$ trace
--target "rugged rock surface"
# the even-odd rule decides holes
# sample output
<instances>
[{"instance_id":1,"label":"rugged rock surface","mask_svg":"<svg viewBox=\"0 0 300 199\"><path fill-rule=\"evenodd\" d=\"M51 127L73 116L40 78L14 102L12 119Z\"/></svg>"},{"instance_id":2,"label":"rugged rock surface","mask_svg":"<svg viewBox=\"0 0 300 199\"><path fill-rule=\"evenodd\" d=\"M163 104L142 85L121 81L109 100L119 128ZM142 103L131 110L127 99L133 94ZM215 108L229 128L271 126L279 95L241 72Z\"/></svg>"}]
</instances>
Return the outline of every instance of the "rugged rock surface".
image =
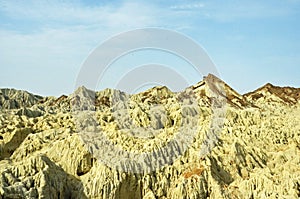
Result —
<instances>
[{"instance_id":1,"label":"rugged rock surface","mask_svg":"<svg viewBox=\"0 0 300 199\"><path fill-rule=\"evenodd\" d=\"M69 96L53 97L40 97L24 91L1 89L0 98L1 111L0 116L0 198L139 198L149 199L160 198L300 198L300 111L299 88L279 87L268 84L251 93L240 95L221 80L210 74L204 80L180 93L174 93L165 87L156 87L135 95L131 95L110 88L97 93L81 87Z\"/></svg>"},{"instance_id":2,"label":"rugged rock surface","mask_svg":"<svg viewBox=\"0 0 300 199\"><path fill-rule=\"evenodd\" d=\"M253 101L257 103L261 102L264 103L264 102L269 104L272 103L296 104L298 103L300 99L300 95L299 90L298 88L286 87L281 87L275 86L269 83L262 87L252 92L248 93L244 95L249 101Z\"/></svg>"},{"instance_id":3,"label":"rugged rock surface","mask_svg":"<svg viewBox=\"0 0 300 199\"><path fill-rule=\"evenodd\" d=\"M26 91L20 91L13 89L0 89L0 110L3 109L15 109L27 107L30 107L39 102L42 98L41 96L35 95L30 93Z\"/></svg>"}]
</instances>

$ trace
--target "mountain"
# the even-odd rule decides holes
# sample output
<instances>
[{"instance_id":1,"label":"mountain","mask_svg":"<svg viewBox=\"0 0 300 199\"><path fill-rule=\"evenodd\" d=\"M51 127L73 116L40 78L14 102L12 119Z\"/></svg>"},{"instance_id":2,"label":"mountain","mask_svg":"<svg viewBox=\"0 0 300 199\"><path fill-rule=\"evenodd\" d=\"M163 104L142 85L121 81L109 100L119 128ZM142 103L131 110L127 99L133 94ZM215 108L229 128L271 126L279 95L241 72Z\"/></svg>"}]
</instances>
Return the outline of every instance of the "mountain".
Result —
<instances>
[{"instance_id":1,"label":"mountain","mask_svg":"<svg viewBox=\"0 0 300 199\"><path fill-rule=\"evenodd\" d=\"M59 97L44 97L12 89L0 89L0 198L107 198L136 199L218 198L300 198L300 135L300 117L299 88L279 87L268 84L252 92L241 95L216 76L209 74L202 81L179 92L173 92L164 86L158 86L137 94L130 94L114 89L107 89L96 92L81 86L69 96L63 95Z\"/></svg>"},{"instance_id":2,"label":"mountain","mask_svg":"<svg viewBox=\"0 0 300 199\"><path fill-rule=\"evenodd\" d=\"M300 99L300 88L287 87L283 87L275 86L269 83L267 83L267 84L256 90L252 92L250 92L244 95L247 99L248 100L254 102L273 103L294 104L298 103Z\"/></svg>"},{"instance_id":3,"label":"mountain","mask_svg":"<svg viewBox=\"0 0 300 199\"><path fill-rule=\"evenodd\" d=\"M5 88L7 89L0 89L0 108L3 109L17 109L23 107L30 107L42 100L42 97L37 95L32 94L26 91L17 90L13 89L9 89Z\"/></svg>"},{"instance_id":4,"label":"mountain","mask_svg":"<svg viewBox=\"0 0 300 199\"><path fill-rule=\"evenodd\" d=\"M233 89L220 79L212 74L208 74L208 76L204 77L203 81L202 81L191 87L196 96L200 99L204 99L207 103L212 95L220 96L226 98L226 101L228 105L238 108L242 108L251 107L251 103L250 103L246 100L244 96L241 95Z\"/></svg>"},{"instance_id":5,"label":"mountain","mask_svg":"<svg viewBox=\"0 0 300 199\"><path fill-rule=\"evenodd\" d=\"M226 99L226 105L240 109L253 107L257 107L261 103L270 104L268 103L297 104L300 98L300 88L284 87L275 86L269 83L251 92L241 95L220 79L212 74L208 74L203 80L179 93L174 93L165 86L159 86L134 95L130 95L118 90L108 89L102 91L96 92L89 90L83 86L78 88L73 94L69 96L63 95L57 98L55 97L44 97L32 94L26 91L11 89L0 89L0 106L3 110L8 109L12 109L29 108L35 105L39 105L47 107L59 108L64 107L66 111L70 111L72 105L71 101L83 104L90 104L87 106L92 106L95 108L100 107L104 104L108 106L112 97L117 102L129 97L134 98L143 102L146 100L147 102L160 103L164 100L174 97L175 95L180 96L192 97L197 99L199 103L205 106L211 106L212 100L216 96ZM90 102L81 102L74 100L74 95L79 99L90 99Z\"/></svg>"}]
</instances>

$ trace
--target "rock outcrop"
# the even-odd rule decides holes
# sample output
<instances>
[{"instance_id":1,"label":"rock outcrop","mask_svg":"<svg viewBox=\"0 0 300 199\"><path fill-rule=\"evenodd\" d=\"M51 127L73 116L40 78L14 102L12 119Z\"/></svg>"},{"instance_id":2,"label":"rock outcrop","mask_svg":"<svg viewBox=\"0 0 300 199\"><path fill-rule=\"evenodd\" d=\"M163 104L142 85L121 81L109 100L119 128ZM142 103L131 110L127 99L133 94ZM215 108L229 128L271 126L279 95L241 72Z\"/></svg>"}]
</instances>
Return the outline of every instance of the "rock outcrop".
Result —
<instances>
[{"instance_id":1,"label":"rock outcrop","mask_svg":"<svg viewBox=\"0 0 300 199\"><path fill-rule=\"evenodd\" d=\"M178 93L173 93L166 87L156 87L140 93L132 95L117 90L107 89L97 92L81 87L69 96L53 97L42 97L23 91L1 89L0 98L0 199L9 198L126 198L160 199L176 198L300 198L300 88L278 87L268 84L251 93L240 95L221 80L210 74L203 81Z\"/></svg>"},{"instance_id":2,"label":"rock outcrop","mask_svg":"<svg viewBox=\"0 0 300 199\"><path fill-rule=\"evenodd\" d=\"M248 93L244 95L249 101L252 101L258 103L260 102L265 103L280 103L289 104L291 105L296 104L299 102L300 98L299 88L287 87L281 87L275 86L269 83L262 87L252 92Z\"/></svg>"},{"instance_id":3,"label":"rock outcrop","mask_svg":"<svg viewBox=\"0 0 300 199\"><path fill-rule=\"evenodd\" d=\"M13 89L0 89L0 109L15 109L27 107L30 107L39 102L42 98L41 96L35 95L30 93L26 91L22 91Z\"/></svg>"}]
</instances>

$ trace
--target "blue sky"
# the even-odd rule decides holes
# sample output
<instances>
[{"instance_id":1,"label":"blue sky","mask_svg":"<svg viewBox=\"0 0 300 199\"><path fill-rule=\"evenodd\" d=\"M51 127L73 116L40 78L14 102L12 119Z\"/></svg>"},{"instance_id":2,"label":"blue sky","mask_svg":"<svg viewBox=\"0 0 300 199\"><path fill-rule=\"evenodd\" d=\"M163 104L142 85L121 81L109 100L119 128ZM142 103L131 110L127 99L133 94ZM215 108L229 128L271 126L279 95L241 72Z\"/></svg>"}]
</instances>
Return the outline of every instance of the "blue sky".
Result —
<instances>
[{"instance_id":1,"label":"blue sky","mask_svg":"<svg viewBox=\"0 0 300 199\"><path fill-rule=\"evenodd\" d=\"M10 1L0 0L0 87L7 87L27 90L42 95L59 95L73 92L77 76L84 61L93 49L112 36L122 32L138 28L153 27L164 28L177 31L188 36L200 44L206 51L216 65L221 78L240 93L251 91L268 82L282 86L287 85L300 88L300 4L300 0L260 1L191 1L186 0L164 1L97 1L65 1L61 0L45 1ZM130 58L125 58L119 61L118 65L139 65L151 62L161 62L165 65L177 68L180 73L188 78L188 83L192 84L201 80L200 76L194 75L191 70L180 69L180 64L186 68L183 62L174 58L168 58L168 54L157 54L157 52L136 52L133 57L138 57L135 61ZM110 82L111 77L120 75L112 70L112 74L98 88L116 86ZM164 60L173 60L168 62Z\"/></svg>"}]
</instances>

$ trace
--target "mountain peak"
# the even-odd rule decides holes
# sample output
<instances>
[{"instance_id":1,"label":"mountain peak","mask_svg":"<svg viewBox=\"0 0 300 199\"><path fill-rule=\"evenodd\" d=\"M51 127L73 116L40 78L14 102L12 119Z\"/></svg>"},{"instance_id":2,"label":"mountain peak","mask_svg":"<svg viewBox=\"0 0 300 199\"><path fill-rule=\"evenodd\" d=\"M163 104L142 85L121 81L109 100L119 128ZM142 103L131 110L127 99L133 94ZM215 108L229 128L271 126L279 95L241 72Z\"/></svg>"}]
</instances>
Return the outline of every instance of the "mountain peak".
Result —
<instances>
[{"instance_id":1,"label":"mountain peak","mask_svg":"<svg viewBox=\"0 0 300 199\"><path fill-rule=\"evenodd\" d=\"M270 88L275 87L273 84L269 83L266 84L262 87Z\"/></svg>"},{"instance_id":2,"label":"mountain peak","mask_svg":"<svg viewBox=\"0 0 300 199\"><path fill-rule=\"evenodd\" d=\"M83 86L79 86L75 91L76 92L85 92L90 90L85 87L86 86L81 85Z\"/></svg>"},{"instance_id":3,"label":"mountain peak","mask_svg":"<svg viewBox=\"0 0 300 199\"><path fill-rule=\"evenodd\" d=\"M212 99L213 98L220 97L226 100L228 104L234 107L243 108L247 107L252 104L248 103L245 98L236 91L233 89L222 80L218 77L213 74L209 74L206 76L204 76L203 80L193 86L189 87L190 90L191 88L199 100L200 99L206 101L206 104L211 104L209 103Z\"/></svg>"},{"instance_id":4,"label":"mountain peak","mask_svg":"<svg viewBox=\"0 0 300 199\"><path fill-rule=\"evenodd\" d=\"M244 96L250 101L263 101L266 103L279 103L290 104L294 104L298 102L300 98L300 88L286 87L275 86L270 83L268 83L263 86L259 88L252 92L246 93Z\"/></svg>"},{"instance_id":5,"label":"mountain peak","mask_svg":"<svg viewBox=\"0 0 300 199\"><path fill-rule=\"evenodd\" d=\"M220 78L211 73L210 73L206 76L204 76L203 80L207 80L208 79L213 80L222 81Z\"/></svg>"},{"instance_id":6,"label":"mountain peak","mask_svg":"<svg viewBox=\"0 0 300 199\"><path fill-rule=\"evenodd\" d=\"M39 102L43 97L30 93L26 91L13 89L6 88L4 89L0 89L0 108L5 109L17 109L23 107L30 107Z\"/></svg>"},{"instance_id":7,"label":"mountain peak","mask_svg":"<svg viewBox=\"0 0 300 199\"><path fill-rule=\"evenodd\" d=\"M77 88L74 93L69 96L73 110L94 110L95 108L95 95L96 95L94 91L90 90L83 86L81 86Z\"/></svg>"}]
</instances>

